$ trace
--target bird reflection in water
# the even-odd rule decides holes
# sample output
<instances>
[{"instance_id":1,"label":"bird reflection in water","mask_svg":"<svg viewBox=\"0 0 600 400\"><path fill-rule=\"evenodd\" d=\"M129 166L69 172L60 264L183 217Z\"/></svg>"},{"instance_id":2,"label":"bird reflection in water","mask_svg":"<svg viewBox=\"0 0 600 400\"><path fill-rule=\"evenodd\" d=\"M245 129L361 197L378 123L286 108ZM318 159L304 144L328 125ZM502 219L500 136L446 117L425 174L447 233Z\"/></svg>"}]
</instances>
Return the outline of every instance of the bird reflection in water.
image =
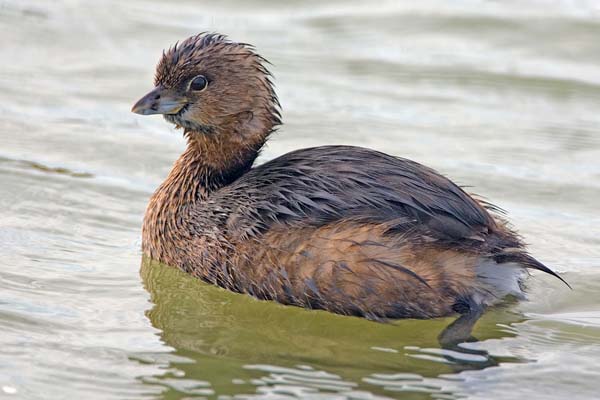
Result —
<instances>
[{"instance_id":1,"label":"bird reflection in water","mask_svg":"<svg viewBox=\"0 0 600 400\"><path fill-rule=\"evenodd\" d=\"M523 321L523 317L505 309L492 309L478 320L474 332L470 332L476 320L443 318L427 320L403 320L384 323L282 305L233 293L200 281L176 269L143 257L140 275L154 305L147 311L147 316L166 344L174 349L173 358L166 363L170 372L159 378L143 379L151 384L167 386L167 392L186 392L184 382L196 381L210 386L194 390L209 391L219 395L231 395L239 393L285 393L296 397L318 392L365 393L394 398L401 393L412 392L416 398L429 398L435 394L444 394L452 398L454 392L460 393L460 371L484 369L501 363L526 361L512 357L498 357L464 343L509 337L514 335L500 327ZM307 389L306 393L289 393L291 387Z\"/></svg>"}]
</instances>

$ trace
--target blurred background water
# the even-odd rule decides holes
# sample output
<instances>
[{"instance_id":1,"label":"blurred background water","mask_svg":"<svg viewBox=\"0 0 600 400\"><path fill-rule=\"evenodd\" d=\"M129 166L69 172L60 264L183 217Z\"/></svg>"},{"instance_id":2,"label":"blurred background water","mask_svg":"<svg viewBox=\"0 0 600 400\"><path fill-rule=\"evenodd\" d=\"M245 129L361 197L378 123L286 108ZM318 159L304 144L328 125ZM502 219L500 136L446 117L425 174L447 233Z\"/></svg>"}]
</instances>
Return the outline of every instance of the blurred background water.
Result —
<instances>
[{"instance_id":1,"label":"blurred background water","mask_svg":"<svg viewBox=\"0 0 600 400\"><path fill-rule=\"evenodd\" d=\"M600 2L575 0L367 2L357 1L156 1L0 0L0 260L0 398L44 399L190 399L194 398L247 399L365 399L388 398L417 399L598 399L600 343ZM436 337L452 319L382 324L261 302L206 285L168 267L141 262L140 226L147 200L184 147L183 137L160 118L143 118L129 112L134 101L152 87L153 70L163 48L194 33L207 30L225 33L235 40L253 43L271 63L286 123L261 155L260 163L296 148L325 144L355 143L426 163L504 207L538 259L558 270L573 286L573 292L550 277L537 274L529 282L529 301L493 309L478 323L473 334L479 340L452 350L439 348Z\"/></svg>"}]
</instances>

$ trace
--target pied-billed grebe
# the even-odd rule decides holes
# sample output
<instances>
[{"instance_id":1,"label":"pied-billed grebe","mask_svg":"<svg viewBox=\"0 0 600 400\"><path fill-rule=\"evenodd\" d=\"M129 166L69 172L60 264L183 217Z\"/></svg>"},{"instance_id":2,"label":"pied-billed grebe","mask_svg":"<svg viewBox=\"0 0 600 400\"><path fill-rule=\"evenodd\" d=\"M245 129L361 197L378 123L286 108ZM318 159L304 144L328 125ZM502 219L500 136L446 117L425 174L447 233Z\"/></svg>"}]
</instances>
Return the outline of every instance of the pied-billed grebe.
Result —
<instances>
[{"instance_id":1,"label":"pied-billed grebe","mask_svg":"<svg viewBox=\"0 0 600 400\"><path fill-rule=\"evenodd\" d=\"M143 225L143 251L145 255L181 269L201 279L240 293L293 305L376 319L409 317L427 318L479 310L509 295L522 296L521 283L525 270L533 268L559 276L526 253L520 239L497 214L494 206L469 196L461 188L431 169L417 163L364 148L347 146L325 146L294 151L252 169L252 164L270 134L280 123L279 105L265 60L250 45L232 42L220 34L198 34L164 51L155 76L155 88L135 104L132 111L142 115L163 114L166 120L183 129L189 145L149 202Z\"/></svg>"}]
</instances>

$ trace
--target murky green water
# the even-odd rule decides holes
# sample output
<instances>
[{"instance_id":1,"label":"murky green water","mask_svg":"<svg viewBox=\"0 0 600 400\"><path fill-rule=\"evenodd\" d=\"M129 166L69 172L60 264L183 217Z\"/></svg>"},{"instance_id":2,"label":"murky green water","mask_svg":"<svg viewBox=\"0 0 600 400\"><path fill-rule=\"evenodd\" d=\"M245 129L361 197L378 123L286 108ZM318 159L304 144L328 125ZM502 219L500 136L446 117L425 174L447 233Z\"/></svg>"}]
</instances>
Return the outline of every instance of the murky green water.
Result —
<instances>
[{"instance_id":1,"label":"murky green water","mask_svg":"<svg viewBox=\"0 0 600 400\"><path fill-rule=\"evenodd\" d=\"M0 398L47 399L234 398L257 399L372 399L381 397L408 399L598 399L600 342L600 3L594 1L493 1L346 2L152 1L0 0L0 260ZM551 277L536 274L529 282L530 301L489 311L474 329L475 341L453 350L441 350L436 337L451 319L383 324L255 301L199 282L171 268L141 262L140 226L147 200L184 147L184 139L160 118L143 118L128 112L133 102L151 87L153 68L162 49L192 33L214 29L255 45L272 62L286 123L261 156L261 162L296 148L320 144L347 143L371 147L427 163L504 207L539 259L558 270L575 287L572 292Z\"/></svg>"}]
</instances>

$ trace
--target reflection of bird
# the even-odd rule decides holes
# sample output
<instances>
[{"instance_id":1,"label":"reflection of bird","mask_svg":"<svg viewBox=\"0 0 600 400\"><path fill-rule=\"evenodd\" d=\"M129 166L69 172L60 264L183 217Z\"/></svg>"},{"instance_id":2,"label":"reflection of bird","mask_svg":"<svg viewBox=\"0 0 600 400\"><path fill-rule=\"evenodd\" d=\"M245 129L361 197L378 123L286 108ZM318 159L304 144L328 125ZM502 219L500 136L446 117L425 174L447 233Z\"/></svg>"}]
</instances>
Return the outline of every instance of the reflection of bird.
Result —
<instances>
[{"instance_id":1,"label":"reflection of bird","mask_svg":"<svg viewBox=\"0 0 600 400\"><path fill-rule=\"evenodd\" d=\"M288 304L371 318L432 317L477 311L509 294L521 296L521 280L526 267L557 275L526 253L523 244L501 219L490 216L495 207L472 198L452 182L421 164L363 148L346 146L326 146L294 151L252 169L252 165L266 139L280 123L279 106L264 59L257 55L250 45L235 43L218 34L201 34L189 38L165 52L157 67L154 89L135 104L133 111L140 114L163 114L166 120L183 129L189 145L150 201L143 224L143 252L150 257L177 267L207 281L235 291Z\"/></svg>"}]
</instances>

